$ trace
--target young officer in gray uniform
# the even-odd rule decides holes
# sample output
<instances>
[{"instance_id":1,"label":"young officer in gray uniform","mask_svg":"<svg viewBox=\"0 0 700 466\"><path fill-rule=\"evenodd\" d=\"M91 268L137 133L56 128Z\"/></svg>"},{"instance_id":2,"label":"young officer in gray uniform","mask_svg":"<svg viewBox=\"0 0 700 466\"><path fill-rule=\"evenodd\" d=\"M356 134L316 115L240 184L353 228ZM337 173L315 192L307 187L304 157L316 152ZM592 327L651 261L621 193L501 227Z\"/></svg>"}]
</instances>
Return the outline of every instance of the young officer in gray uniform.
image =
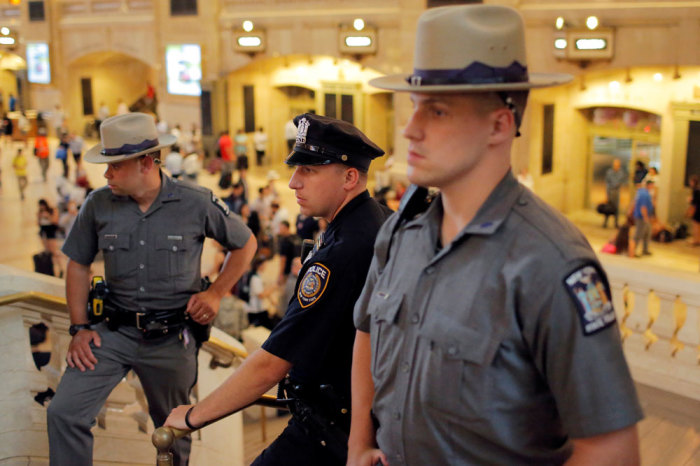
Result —
<instances>
[{"instance_id":1,"label":"young officer in gray uniform","mask_svg":"<svg viewBox=\"0 0 700 466\"><path fill-rule=\"evenodd\" d=\"M266 342L217 390L197 405L176 408L165 424L184 429L200 426L223 415L243 408L290 374L286 387L294 387L295 393L286 394L299 401L293 405L293 418L278 439L255 460L254 465L345 465L349 425L351 356L355 331L352 318L354 304L360 294L371 260L374 240L380 227L390 212L370 197L366 189L367 173L371 160L384 153L353 125L346 122L312 114L302 114L294 119L298 131L295 146L285 163L296 167L289 184L304 215L326 218L330 225L310 256L306 257L297 282L296 293L289 303L284 318L273 330Z\"/></svg>"},{"instance_id":2,"label":"young officer in gray uniform","mask_svg":"<svg viewBox=\"0 0 700 466\"><path fill-rule=\"evenodd\" d=\"M510 149L522 116L528 89L567 82L569 76L527 74L522 20L516 11L504 6L476 5L429 9L419 18L413 76L377 78L372 85L409 93L415 109L403 133L408 140L408 177L414 185L438 187L441 193L426 208L420 188L380 230L368 279L355 311L356 335L353 363L352 420L349 453L350 465L399 464L431 465L458 464L561 464L568 460L578 464L633 464L639 461L636 425L642 414L623 354L606 276L585 238L565 218L516 181L510 169Z\"/></svg>"},{"instance_id":3,"label":"young officer in gray uniform","mask_svg":"<svg viewBox=\"0 0 700 466\"><path fill-rule=\"evenodd\" d=\"M171 135L158 137L153 117L139 113L130 113L106 119L100 126L102 142L85 154L86 161L107 164L105 175L109 186L93 191L82 207L62 250L70 259L67 269L66 292L71 321L70 333L73 337L66 358L68 366L48 410L48 426L51 465L91 465L93 439L90 430L99 411L111 391L131 368L139 377L149 404L149 412L155 425L160 427L172 408L189 400L190 389L196 381L198 344L190 328L198 324L200 331L215 318L221 298L241 276L255 252L256 242L247 227L206 188L170 180L159 168L159 151L175 142ZM108 288L109 328L106 321L91 327L86 313L91 265L98 251L103 251ZM205 236L213 238L231 251L219 278L206 291L202 291L200 276L200 259ZM174 450L176 464L187 464L191 440L176 442Z\"/></svg>"}]
</instances>

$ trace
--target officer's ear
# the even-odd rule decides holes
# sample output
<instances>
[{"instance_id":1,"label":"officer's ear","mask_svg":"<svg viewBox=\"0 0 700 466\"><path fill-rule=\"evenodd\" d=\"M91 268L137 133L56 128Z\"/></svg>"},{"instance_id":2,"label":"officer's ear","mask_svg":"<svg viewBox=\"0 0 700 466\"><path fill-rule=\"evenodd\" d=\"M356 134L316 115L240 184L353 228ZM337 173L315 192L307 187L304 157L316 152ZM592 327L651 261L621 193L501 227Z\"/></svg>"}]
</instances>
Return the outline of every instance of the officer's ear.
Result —
<instances>
[{"instance_id":1,"label":"officer's ear","mask_svg":"<svg viewBox=\"0 0 700 466\"><path fill-rule=\"evenodd\" d=\"M345 166L344 169L344 185L347 190L350 190L356 187L361 178L361 175L358 169L353 167Z\"/></svg>"}]
</instances>

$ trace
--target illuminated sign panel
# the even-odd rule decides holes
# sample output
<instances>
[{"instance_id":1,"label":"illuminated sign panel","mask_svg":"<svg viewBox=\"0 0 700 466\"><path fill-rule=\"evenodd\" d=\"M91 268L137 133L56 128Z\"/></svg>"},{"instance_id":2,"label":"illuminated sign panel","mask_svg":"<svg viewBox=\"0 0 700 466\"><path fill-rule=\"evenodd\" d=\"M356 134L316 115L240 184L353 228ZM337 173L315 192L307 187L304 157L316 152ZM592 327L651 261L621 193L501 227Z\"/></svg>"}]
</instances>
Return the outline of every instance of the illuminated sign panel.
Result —
<instances>
[{"instance_id":1,"label":"illuminated sign panel","mask_svg":"<svg viewBox=\"0 0 700 466\"><path fill-rule=\"evenodd\" d=\"M373 54L377 52L376 29L366 27L360 31L358 31L353 28L344 28L339 31L339 49L341 53L354 54L352 55L365 54Z\"/></svg>"},{"instance_id":2,"label":"illuminated sign panel","mask_svg":"<svg viewBox=\"0 0 700 466\"><path fill-rule=\"evenodd\" d=\"M265 39L265 34L263 30L256 29L249 32L242 30L234 31L234 40L233 47L236 52L251 53L264 52L266 44Z\"/></svg>"},{"instance_id":3,"label":"illuminated sign panel","mask_svg":"<svg viewBox=\"0 0 700 466\"><path fill-rule=\"evenodd\" d=\"M197 96L201 95L201 80L202 76L201 61L201 49L199 45L195 44L181 44L175 45L171 44L166 46L166 58L167 90L169 94L182 95Z\"/></svg>"},{"instance_id":4,"label":"illuminated sign panel","mask_svg":"<svg viewBox=\"0 0 700 466\"><path fill-rule=\"evenodd\" d=\"M592 31L588 30L570 30L566 31L568 48L566 50L566 58L571 59L591 60L592 59L612 59L614 52L614 35L612 29L597 29Z\"/></svg>"},{"instance_id":5,"label":"illuminated sign panel","mask_svg":"<svg viewBox=\"0 0 700 466\"><path fill-rule=\"evenodd\" d=\"M47 84L51 83L51 78L49 54L49 48L47 43L43 42L29 42L26 47L27 67L27 78L30 83Z\"/></svg>"}]
</instances>

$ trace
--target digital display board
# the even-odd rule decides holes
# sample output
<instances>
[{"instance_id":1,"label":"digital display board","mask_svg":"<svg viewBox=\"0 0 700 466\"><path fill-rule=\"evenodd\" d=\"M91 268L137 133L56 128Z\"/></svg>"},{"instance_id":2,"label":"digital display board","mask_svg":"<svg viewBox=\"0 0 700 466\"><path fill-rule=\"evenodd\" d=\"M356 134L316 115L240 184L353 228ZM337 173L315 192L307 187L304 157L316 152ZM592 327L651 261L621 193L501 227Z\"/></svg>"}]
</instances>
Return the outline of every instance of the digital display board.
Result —
<instances>
[{"instance_id":1,"label":"digital display board","mask_svg":"<svg viewBox=\"0 0 700 466\"><path fill-rule=\"evenodd\" d=\"M26 47L28 81L32 83L49 84L51 80L49 53L48 43L43 42L29 42Z\"/></svg>"},{"instance_id":2,"label":"digital display board","mask_svg":"<svg viewBox=\"0 0 700 466\"><path fill-rule=\"evenodd\" d=\"M202 76L201 63L201 49L199 45L195 44L181 44L175 45L171 44L166 46L167 91L171 94L182 95L197 96L201 96L201 80Z\"/></svg>"}]
</instances>

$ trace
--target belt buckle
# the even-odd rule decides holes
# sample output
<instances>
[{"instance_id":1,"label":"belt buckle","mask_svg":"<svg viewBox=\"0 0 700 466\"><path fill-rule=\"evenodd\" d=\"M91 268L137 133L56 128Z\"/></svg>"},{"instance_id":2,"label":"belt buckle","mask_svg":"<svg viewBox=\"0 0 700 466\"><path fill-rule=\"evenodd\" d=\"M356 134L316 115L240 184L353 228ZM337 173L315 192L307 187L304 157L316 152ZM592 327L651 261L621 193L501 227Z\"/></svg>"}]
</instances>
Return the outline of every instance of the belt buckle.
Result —
<instances>
[{"instance_id":1,"label":"belt buckle","mask_svg":"<svg viewBox=\"0 0 700 466\"><path fill-rule=\"evenodd\" d=\"M136 328L140 330L145 330L141 325L140 319L146 316L146 313L137 312L136 315Z\"/></svg>"}]
</instances>

